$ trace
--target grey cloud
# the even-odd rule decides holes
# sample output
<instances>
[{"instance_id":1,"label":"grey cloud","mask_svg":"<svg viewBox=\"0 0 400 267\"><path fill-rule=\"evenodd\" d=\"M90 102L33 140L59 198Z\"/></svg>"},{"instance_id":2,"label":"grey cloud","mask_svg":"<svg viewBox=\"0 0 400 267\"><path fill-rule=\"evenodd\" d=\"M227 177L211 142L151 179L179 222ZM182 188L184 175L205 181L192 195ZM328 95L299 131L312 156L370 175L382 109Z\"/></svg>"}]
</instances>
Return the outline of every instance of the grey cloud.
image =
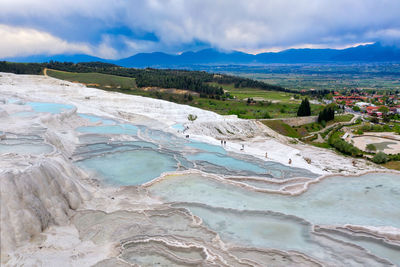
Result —
<instances>
[{"instance_id":1,"label":"grey cloud","mask_svg":"<svg viewBox=\"0 0 400 267\"><path fill-rule=\"evenodd\" d=\"M218 48L250 50L297 46L307 44L331 47L342 46L348 44L389 40L393 42L399 41L400 21L400 0L394 0L249 0L245 1L223 0L150 0L146 1L108 0L58 1L2 0L0 4L0 23L17 23L42 29L47 29L58 36L62 34L62 26L72 24L77 31L91 31L91 28L81 24L79 19L71 20L71 17L82 18L100 23L105 27L111 28L123 25L133 30L140 30L154 33L159 39L159 44L149 43L152 47L180 47L184 44L198 40ZM145 42L129 40L126 47L134 52L146 51ZM43 23L43 18L47 19L48 24ZM61 38L68 39L68 35ZM59 28L61 33L57 34Z\"/></svg>"}]
</instances>

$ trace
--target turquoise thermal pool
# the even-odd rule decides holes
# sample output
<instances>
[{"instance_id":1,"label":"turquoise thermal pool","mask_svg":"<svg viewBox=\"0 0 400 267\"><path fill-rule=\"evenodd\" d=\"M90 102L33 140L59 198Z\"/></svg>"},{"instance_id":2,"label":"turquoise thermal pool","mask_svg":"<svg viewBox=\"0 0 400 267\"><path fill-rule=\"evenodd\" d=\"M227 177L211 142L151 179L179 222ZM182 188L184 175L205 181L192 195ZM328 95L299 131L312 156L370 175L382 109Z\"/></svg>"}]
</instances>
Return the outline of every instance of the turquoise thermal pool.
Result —
<instances>
[{"instance_id":1,"label":"turquoise thermal pool","mask_svg":"<svg viewBox=\"0 0 400 267\"><path fill-rule=\"evenodd\" d=\"M400 180L400 176L393 174L369 174L358 177L331 177L311 186L306 192L298 196L290 196L278 194L271 194L252 191L236 186L198 175L188 175L170 176L155 183L149 188L151 193L160 197L169 202L179 202L202 203L210 206L245 210L274 211L294 215L316 224L327 225L339 225L348 224L378 226L391 226L400 227Z\"/></svg>"},{"instance_id":2,"label":"turquoise thermal pool","mask_svg":"<svg viewBox=\"0 0 400 267\"><path fill-rule=\"evenodd\" d=\"M182 170L193 168L212 173L227 175L243 175L282 179L300 176L309 177L316 177L317 175L304 169L292 168L273 162L267 162L248 156L227 152L223 147L209 144L177 136L170 133L152 129L141 125L134 125L92 115L79 114L79 116L98 125L82 126L75 129L81 134L79 138L82 143L74 154L79 166L96 173L110 184L136 185L148 182L166 172ZM110 141L119 136L128 136L136 141L124 142ZM142 142L143 146L138 146L138 142Z\"/></svg>"},{"instance_id":3,"label":"turquoise thermal pool","mask_svg":"<svg viewBox=\"0 0 400 267\"><path fill-rule=\"evenodd\" d=\"M72 109L75 107L72 105L63 104L59 103L39 102L24 102L21 100L17 98L12 98L8 99L8 104L12 104L25 105L32 107L32 111L23 111L17 112L12 114L12 116L23 117L32 117L37 115L37 113L44 113L59 114L65 111L67 111Z\"/></svg>"},{"instance_id":4,"label":"turquoise thermal pool","mask_svg":"<svg viewBox=\"0 0 400 267\"><path fill-rule=\"evenodd\" d=\"M368 174L358 177L331 177L311 186L306 192L298 196L290 196L257 192L198 175L191 175L169 176L153 184L148 188L151 194L160 198L164 201L174 203L174 206L183 207L202 219L207 226L219 233L224 240L238 245L244 243L248 245L266 248L279 248L285 250L297 250L324 260L325 254L317 255L323 245L316 246L315 236L309 234L304 225L291 217L302 218L313 224L322 225L343 225L347 224L371 226L392 226L400 228L400 176L393 174ZM395 263L400 264L399 256L400 246L389 247L381 242L359 239L355 239L354 243L374 253ZM270 217L271 211L288 216L285 220L284 215ZM349 237L339 239L350 242L355 238Z\"/></svg>"},{"instance_id":5,"label":"turquoise thermal pool","mask_svg":"<svg viewBox=\"0 0 400 267\"><path fill-rule=\"evenodd\" d=\"M58 114L64 111L72 109L75 106L57 103L37 102L27 102L26 104L32 107L33 111L38 112L45 112L54 114Z\"/></svg>"},{"instance_id":6,"label":"turquoise thermal pool","mask_svg":"<svg viewBox=\"0 0 400 267\"><path fill-rule=\"evenodd\" d=\"M175 124L171 126L172 128L177 130L180 131L184 131L185 129L185 127L181 124Z\"/></svg>"},{"instance_id":7,"label":"turquoise thermal pool","mask_svg":"<svg viewBox=\"0 0 400 267\"><path fill-rule=\"evenodd\" d=\"M37 136L21 135L10 135L5 132L5 138L0 139L0 154L11 153L26 155L32 154L34 155L45 154L49 153L53 151L53 147L48 144L44 143L43 139Z\"/></svg>"},{"instance_id":8,"label":"turquoise thermal pool","mask_svg":"<svg viewBox=\"0 0 400 267\"><path fill-rule=\"evenodd\" d=\"M150 150L137 150L135 151L128 151L109 154L99 157L95 157L84 160L78 163L79 166L94 170L109 183L124 185L139 185L158 177L161 173L169 171L177 171L177 162L173 157Z\"/></svg>"},{"instance_id":9,"label":"turquoise thermal pool","mask_svg":"<svg viewBox=\"0 0 400 267\"><path fill-rule=\"evenodd\" d=\"M90 121L95 123L99 122L105 125L111 125L116 124L116 121L111 119L107 119L97 116L89 114L79 113L78 112L78 116L79 116Z\"/></svg>"},{"instance_id":10,"label":"turquoise thermal pool","mask_svg":"<svg viewBox=\"0 0 400 267\"><path fill-rule=\"evenodd\" d=\"M224 253L230 253L233 259L239 253L248 253L253 250L260 254L278 255L270 250L280 250L282 258L290 254L307 261L319 261L329 266L390 266L390 262L400 265L400 247L397 241L385 239L378 233L352 229L345 225L357 225L365 227L387 227L400 228L400 178L399 174L373 173L355 177L334 176L317 181L318 175L306 169L296 168L254 157L244 153L228 151L224 146L206 143L186 137L181 133L183 125L175 124L166 131L160 130L160 125L148 126L132 124L125 121L88 114L70 112L62 116L54 116L55 119L63 119L61 126L53 120L41 120L40 116L50 117L47 113L55 114L74 109L72 105L38 102L26 102L33 110L13 106L11 110L23 111L13 116L33 116L33 120L15 117L11 119L22 120L21 126L30 125L29 134L23 135L0 130L0 154L13 153L31 156L31 159L55 159L66 164L74 164L87 172L90 178L97 179L110 187L108 193L121 195L115 195L115 204L123 198L125 207L132 204L126 194L137 193L133 202L150 200L141 211L123 210L112 212L78 210L74 216L79 234L87 227L87 239L101 240L116 236L113 242L127 245L121 247L121 258L130 262L148 264L157 261L167 264L177 263L168 258L172 250L176 259L191 259L193 264L206 262L208 256L216 242L220 243ZM291 186L300 189L305 183L313 181L305 192L296 196L289 195L284 190ZM120 191L119 186L132 186ZM49 174L58 171L54 168L50 168ZM252 258L247 254L239 260ZM203 250L202 243L210 250ZM196 243L198 247L186 245ZM25 104L18 99L15 103ZM99 185L99 192L104 189Z\"/></svg>"}]
</instances>

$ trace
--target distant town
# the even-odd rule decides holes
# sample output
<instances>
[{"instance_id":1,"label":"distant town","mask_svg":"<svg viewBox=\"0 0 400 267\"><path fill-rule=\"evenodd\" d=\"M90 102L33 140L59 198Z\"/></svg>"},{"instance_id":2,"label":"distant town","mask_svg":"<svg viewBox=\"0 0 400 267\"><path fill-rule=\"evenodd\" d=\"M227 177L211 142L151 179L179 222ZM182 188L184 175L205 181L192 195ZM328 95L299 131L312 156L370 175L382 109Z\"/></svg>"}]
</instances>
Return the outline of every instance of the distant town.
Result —
<instances>
[{"instance_id":1,"label":"distant town","mask_svg":"<svg viewBox=\"0 0 400 267\"><path fill-rule=\"evenodd\" d=\"M377 117L381 118L387 115L396 115L400 114L399 91L386 91L382 93L375 91L369 92L361 89L359 90L352 90L342 93L338 91L334 91L333 95L331 100L325 100L326 104L333 100L337 104L345 107L346 111L351 112L355 112L365 114L370 116Z\"/></svg>"}]
</instances>

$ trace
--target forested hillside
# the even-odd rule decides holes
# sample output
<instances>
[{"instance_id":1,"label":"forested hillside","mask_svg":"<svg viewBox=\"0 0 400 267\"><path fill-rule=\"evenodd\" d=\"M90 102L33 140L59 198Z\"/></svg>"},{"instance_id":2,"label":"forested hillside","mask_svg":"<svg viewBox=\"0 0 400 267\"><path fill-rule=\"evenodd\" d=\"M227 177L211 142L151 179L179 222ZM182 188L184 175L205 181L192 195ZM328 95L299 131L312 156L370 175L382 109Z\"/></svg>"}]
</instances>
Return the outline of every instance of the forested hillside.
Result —
<instances>
[{"instance_id":1,"label":"forested hillside","mask_svg":"<svg viewBox=\"0 0 400 267\"><path fill-rule=\"evenodd\" d=\"M113 64L98 62L79 63L55 62L51 61L48 63L13 63L12 62L0 62L0 72L10 72L18 74L40 74L44 68L71 72L84 73L100 73L135 78L138 87L149 87L172 88L190 90L205 95L224 95L222 87L214 84L233 84L237 88L245 87L276 91L291 92L292 91L279 86L267 84L267 83L245 78L223 74L215 74L202 71L172 70L174 69L156 69L148 68L144 69L128 68L121 67Z\"/></svg>"}]
</instances>

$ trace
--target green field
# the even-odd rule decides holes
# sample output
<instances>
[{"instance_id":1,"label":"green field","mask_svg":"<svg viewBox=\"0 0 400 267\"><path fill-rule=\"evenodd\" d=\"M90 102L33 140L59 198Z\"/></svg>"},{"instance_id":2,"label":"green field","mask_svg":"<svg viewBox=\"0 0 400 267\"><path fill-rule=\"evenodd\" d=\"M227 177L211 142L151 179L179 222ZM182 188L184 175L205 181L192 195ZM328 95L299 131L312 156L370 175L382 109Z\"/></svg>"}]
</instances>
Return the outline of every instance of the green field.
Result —
<instances>
[{"instance_id":1,"label":"green field","mask_svg":"<svg viewBox=\"0 0 400 267\"><path fill-rule=\"evenodd\" d=\"M298 126L291 126L285 123L281 120L264 120L263 123L280 134L291 137L300 138L321 130L324 128L320 123L315 122L302 125ZM335 119L327 123L327 126L339 122L347 122L352 119L354 115L350 114L340 115L335 116Z\"/></svg>"},{"instance_id":2,"label":"green field","mask_svg":"<svg viewBox=\"0 0 400 267\"><path fill-rule=\"evenodd\" d=\"M193 96L193 100L189 101L181 94L164 93L151 91L145 91L138 88L133 90L109 89L106 90L118 91L118 92L166 100L172 102L188 105L215 112L222 115L236 115L241 118L250 119L281 118L294 117L296 116L299 103L272 103L268 101L258 101L252 104L247 104L246 100L235 99L217 100L219 99L202 98L197 96ZM322 105L315 105L311 105L313 115L317 115L323 107Z\"/></svg>"},{"instance_id":3,"label":"green field","mask_svg":"<svg viewBox=\"0 0 400 267\"><path fill-rule=\"evenodd\" d=\"M85 84L92 87L107 88L116 88L127 89L136 88L136 83L134 78L123 77L119 76L105 74L99 73L78 73L59 71L47 69L47 75L56 78L73 82L77 82Z\"/></svg>"},{"instance_id":4,"label":"green field","mask_svg":"<svg viewBox=\"0 0 400 267\"><path fill-rule=\"evenodd\" d=\"M301 136L296 129L285 123L281 120L269 120L267 121L262 121L263 123L264 124L269 127L273 130L283 135L295 138L300 138Z\"/></svg>"},{"instance_id":5,"label":"green field","mask_svg":"<svg viewBox=\"0 0 400 267\"><path fill-rule=\"evenodd\" d=\"M196 98L193 102L189 104L200 108L213 111L223 115L230 115L234 114L241 118L250 119L280 118L294 117L297 116L297 111L300 104L296 102L292 103L278 102L280 103L273 103L270 101L256 101L256 103L248 104L246 100L237 99L231 100L224 100L226 101L212 99L202 98ZM322 108L322 105L315 105L311 104L312 114L317 115Z\"/></svg>"},{"instance_id":6,"label":"green field","mask_svg":"<svg viewBox=\"0 0 400 267\"><path fill-rule=\"evenodd\" d=\"M256 66L236 65L232 65L213 67L214 66L204 67L202 70L240 76L265 82L293 90L312 89L326 89L331 90L352 89L359 88L375 90L400 90L400 64L396 63L371 63L337 64L269 64Z\"/></svg>"},{"instance_id":7,"label":"green field","mask_svg":"<svg viewBox=\"0 0 400 267\"><path fill-rule=\"evenodd\" d=\"M228 99L203 98L193 94L193 100L189 101L186 94L177 94L152 90L146 91L136 87L135 79L125 77L96 73L76 73L61 71L47 70L48 75L56 78L76 82L84 83L89 86L95 87L111 91L116 91L127 94L139 95L149 97L161 99L177 103L185 104L207 110L213 111L222 115L236 115L241 118L248 119L283 118L296 116L300 100L293 100L294 94L276 91L266 91L258 89L248 88L236 88L232 85L222 85L224 89L230 92L236 98ZM317 115L322 108L322 105L315 105L311 104L312 114ZM247 103L247 98L253 98L255 101L251 103Z\"/></svg>"},{"instance_id":8,"label":"green field","mask_svg":"<svg viewBox=\"0 0 400 267\"><path fill-rule=\"evenodd\" d=\"M222 86L224 90L229 92L233 96L241 100L249 98L257 98L261 100L268 101L278 101L288 103L298 103L298 104L302 101L294 99L295 94L277 91L268 91L255 88L235 88L233 84L225 84L223 85L215 83L210 83L211 85L218 86Z\"/></svg>"},{"instance_id":9,"label":"green field","mask_svg":"<svg viewBox=\"0 0 400 267\"><path fill-rule=\"evenodd\" d=\"M297 110L302 99L295 99L295 94L278 91L268 91L255 88L235 88L233 84L224 84L210 83L211 85L220 86L234 98L226 101L221 101L206 99L196 99L195 103L190 105L216 112L225 115L235 114L242 118L249 119L282 118L293 117L297 115ZM313 115L317 115L322 108L322 105L317 105L311 104L312 112ZM249 104L246 102L248 98L252 98L256 102Z\"/></svg>"}]
</instances>

